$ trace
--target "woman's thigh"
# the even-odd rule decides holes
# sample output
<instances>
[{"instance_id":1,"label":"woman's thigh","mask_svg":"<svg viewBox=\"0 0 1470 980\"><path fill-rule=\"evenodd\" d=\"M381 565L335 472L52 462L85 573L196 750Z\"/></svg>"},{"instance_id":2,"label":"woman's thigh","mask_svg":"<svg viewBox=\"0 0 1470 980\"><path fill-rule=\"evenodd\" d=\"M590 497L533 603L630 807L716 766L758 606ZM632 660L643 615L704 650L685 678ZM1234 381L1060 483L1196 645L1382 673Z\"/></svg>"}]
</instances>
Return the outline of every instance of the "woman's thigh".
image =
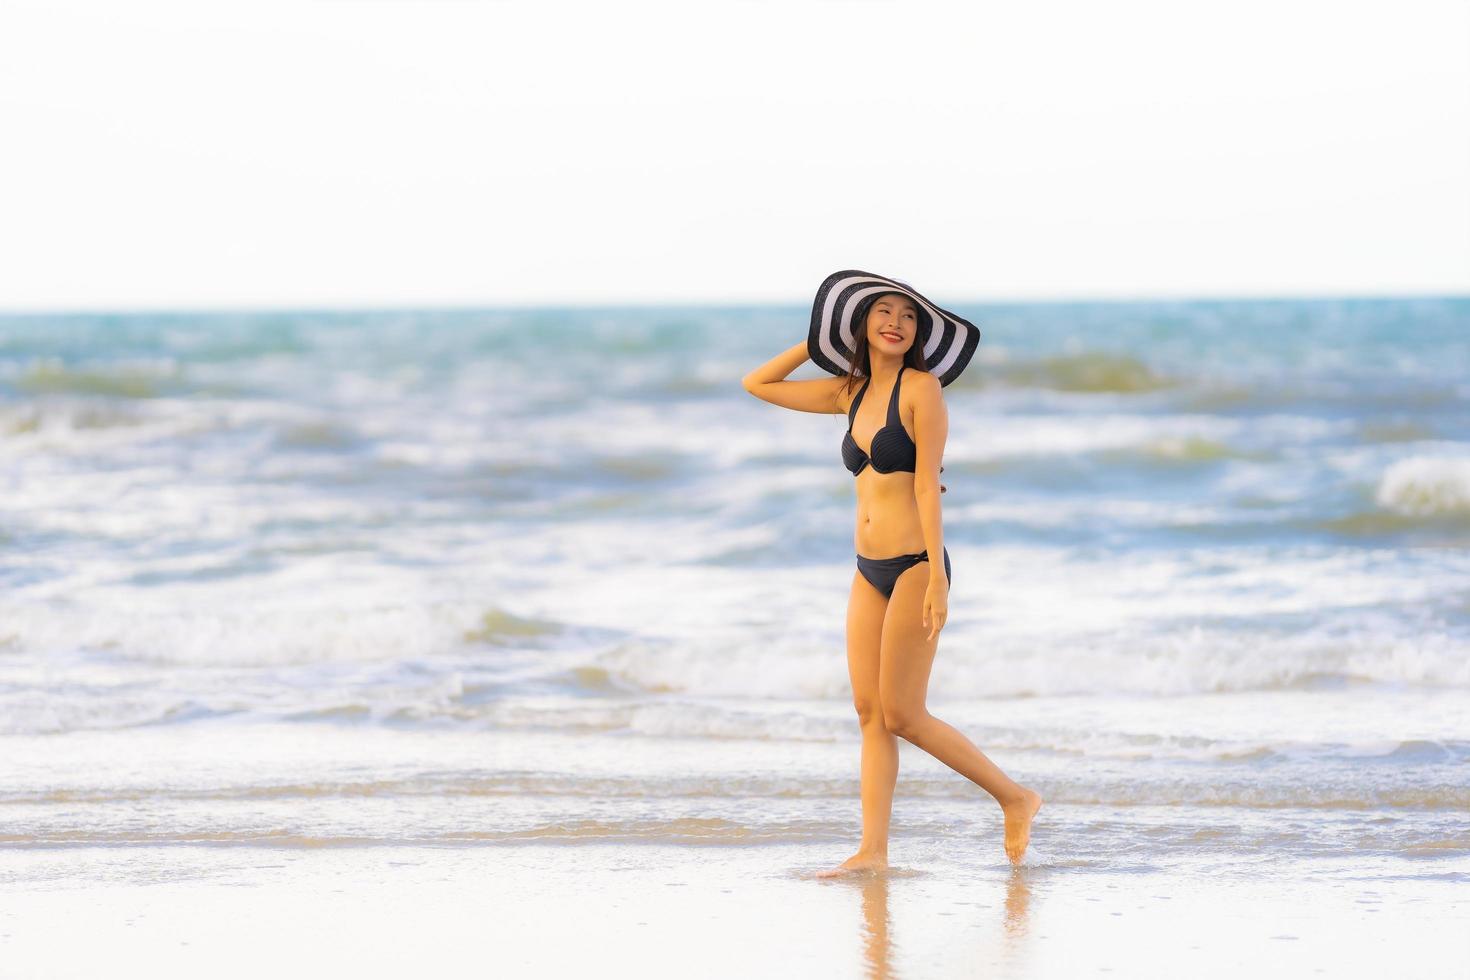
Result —
<instances>
[{"instance_id":1,"label":"woman's thigh","mask_svg":"<svg viewBox=\"0 0 1470 980\"><path fill-rule=\"evenodd\" d=\"M861 721L865 723L871 717L881 722L879 691L879 677L881 642L887 599L857 571L854 571L847 614L846 635L849 672L855 706Z\"/></svg>"},{"instance_id":2,"label":"woman's thigh","mask_svg":"<svg viewBox=\"0 0 1470 980\"><path fill-rule=\"evenodd\" d=\"M940 637L928 638L932 629L923 625L923 604L930 577L930 564L926 559L900 574L888 603L881 631L880 676L879 680L880 702L884 711L898 719L922 714L925 710L927 689L933 661Z\"/></svg>"}]
</instances>

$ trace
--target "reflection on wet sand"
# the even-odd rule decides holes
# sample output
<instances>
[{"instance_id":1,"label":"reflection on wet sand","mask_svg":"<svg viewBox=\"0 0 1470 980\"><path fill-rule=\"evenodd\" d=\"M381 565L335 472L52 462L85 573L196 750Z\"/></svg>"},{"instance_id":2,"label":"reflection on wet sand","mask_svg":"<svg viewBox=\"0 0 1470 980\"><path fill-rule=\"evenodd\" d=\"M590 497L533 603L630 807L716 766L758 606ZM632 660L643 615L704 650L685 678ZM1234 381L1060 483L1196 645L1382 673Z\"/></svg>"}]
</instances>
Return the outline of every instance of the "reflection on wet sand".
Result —
<instances>
[{"instance_id":1,"label":"reflection on wet sand","mask_svg":"<svg viewBox=\"0 0 1470 980\"><path fill-rule=\"evenodd\" d=\"M866 976L873 978L886 978L890 976L891 948L889 929L890 916L888 875L880 872L866 877L862 882L862 893L861 897L862 917L863 962L866 969Z\"/></svg>"},{"instance_id":2,"label":"reflection on wet sand","mask_svg":"<svg viewBox=\"0 0 1470 980\"><path fill-rule=\"evenodd\" d=\"M862 959L868 980L884 980L893 976L894 944L890 934L890 878L908 876L900 868L886 871L866 871L830 880L860 888ZM1000 924L1003 938L1000 947L1002 958L1006 962L1020 960L1026 951L1026 942L1030 929L1030 908L1032 900L1032 887L1027 869L1013 866L1008 874Z\"/></svg>"}]
</instances>

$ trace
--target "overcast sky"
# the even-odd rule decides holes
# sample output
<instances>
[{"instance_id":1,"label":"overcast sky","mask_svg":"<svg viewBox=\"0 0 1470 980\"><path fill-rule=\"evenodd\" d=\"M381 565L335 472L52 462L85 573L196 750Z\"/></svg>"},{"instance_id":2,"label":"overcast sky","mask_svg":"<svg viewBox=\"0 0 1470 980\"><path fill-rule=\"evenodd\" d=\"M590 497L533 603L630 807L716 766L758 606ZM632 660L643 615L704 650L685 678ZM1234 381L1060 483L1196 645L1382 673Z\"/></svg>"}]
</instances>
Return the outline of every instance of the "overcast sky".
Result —
<instances>
[{"instance_id":1,"label":"overcast sky","mask_svg":"<svg viewBox=\"0 0 1470 980\"><path fill-rule=\"evenodd\" d=\"M694 1L597 3L349 0L154 3L3 0L0 20L0 309L117 309L632 302L808 302L823 275L847 267L893 275L942 300L1470 293L1470 0L1151 2Z\"/></svg>"}]
</instances>

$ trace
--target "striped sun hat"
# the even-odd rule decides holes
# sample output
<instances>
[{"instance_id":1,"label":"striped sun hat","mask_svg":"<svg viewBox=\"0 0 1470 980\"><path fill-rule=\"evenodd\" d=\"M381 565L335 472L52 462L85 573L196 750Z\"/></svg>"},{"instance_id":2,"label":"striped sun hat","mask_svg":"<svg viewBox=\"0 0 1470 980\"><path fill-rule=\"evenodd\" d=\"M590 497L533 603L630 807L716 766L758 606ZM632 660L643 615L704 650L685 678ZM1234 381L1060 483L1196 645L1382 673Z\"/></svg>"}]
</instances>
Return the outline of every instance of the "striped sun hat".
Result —
<instances>
[{"instance_id":1,"label":"striped sun hat","mask_svg":"<svg viewBox=\"0 0 1470 980\"><path fill-rule=\"evenodd\" d=\"M851 322L855 305L866 297L885 292L898 292L909 296L918 304L920 325L915 342L921 344L928 370L938 378L942 386L950 383L965 369L978 345L980 332L973 323L932 303L903 281L857 270L844 270L828 275L818 288L812 310L807 350L813 362L831 374L842 375L862 367L852 365L855 325Z\"/></svg>"}]
</instances>

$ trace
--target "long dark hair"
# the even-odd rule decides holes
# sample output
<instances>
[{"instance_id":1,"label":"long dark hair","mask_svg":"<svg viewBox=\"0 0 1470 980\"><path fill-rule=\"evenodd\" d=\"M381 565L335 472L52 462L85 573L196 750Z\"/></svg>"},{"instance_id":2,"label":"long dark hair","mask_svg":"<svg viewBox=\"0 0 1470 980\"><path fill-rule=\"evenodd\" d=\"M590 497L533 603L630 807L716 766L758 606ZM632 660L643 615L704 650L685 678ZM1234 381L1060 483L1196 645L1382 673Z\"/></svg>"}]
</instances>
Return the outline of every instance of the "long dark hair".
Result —
<instances>
[{"instance_id":1,"label":"long dark hair","mask_svg":"<svg viewBox=\"0 0 1470 980\"><path fill-rule=\"evenodd\" d=\"M873 305L884 296L897 295L907 300L915 306L919 326L913 342L904 355L903 365L927 372L928 366L922 350L928 338L931 320L920 304L907 294L896 292L874 294L861 300L854 306L852 319L854 339L854 347L852 361L855 370L843 373L843 391L850 394L857 385L871 377L871 365L868 346L866 324L868 315Z\"/></svg>"}]
</instances>

